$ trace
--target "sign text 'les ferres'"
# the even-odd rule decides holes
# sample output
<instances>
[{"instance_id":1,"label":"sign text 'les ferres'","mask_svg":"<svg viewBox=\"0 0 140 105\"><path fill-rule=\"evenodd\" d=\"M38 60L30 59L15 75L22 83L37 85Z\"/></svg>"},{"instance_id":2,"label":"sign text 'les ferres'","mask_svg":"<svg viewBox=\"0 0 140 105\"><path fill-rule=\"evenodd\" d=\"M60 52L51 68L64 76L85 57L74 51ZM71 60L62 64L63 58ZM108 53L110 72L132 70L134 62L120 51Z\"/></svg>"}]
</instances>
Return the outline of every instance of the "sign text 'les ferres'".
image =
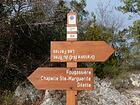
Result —
<instances>
[{"instance_id":1,"label":"sign text 'les ferres'","mask_svg":"<svg viewBox=\"0 0 140 105\"><path fill-rule=\"evenodd\" d=\"M52 68L40 67L32 73L33 74L28 77L29 80L37 89L42 90L50 89L51 90L93 90L93 68Z\"/></svg>"},{"instance_id":2,"label":"sign text 'les ferres'","mask_svg":"<svg viewBox=\"0 0 140 105\"><path fill-rule=\"evenodd\" d=\"M52 41L51 44L51 62L102 62L106 61L109 57L114 51L106 42L102 41Z\"/></svg>"}]
</instances>

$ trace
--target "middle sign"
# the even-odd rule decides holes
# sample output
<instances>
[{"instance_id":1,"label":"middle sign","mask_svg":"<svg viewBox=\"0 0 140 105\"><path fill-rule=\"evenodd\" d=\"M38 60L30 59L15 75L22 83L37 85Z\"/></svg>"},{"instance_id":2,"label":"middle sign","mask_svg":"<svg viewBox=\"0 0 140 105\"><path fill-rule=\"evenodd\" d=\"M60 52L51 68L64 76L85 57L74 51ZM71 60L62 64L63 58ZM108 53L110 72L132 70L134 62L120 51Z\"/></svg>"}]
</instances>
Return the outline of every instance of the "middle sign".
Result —
<instances>
[{"instance_id":1,"label":"middle sign","mask_svg":"<svg viewBox=\"0 0 140 105\"><path fill-rule=\"evenodd\" d=\"M106 42L102 41L52 41L51 44L51 62L102 62L106 61L109 57L114 51Z\"/></svg>"}]
</instances>

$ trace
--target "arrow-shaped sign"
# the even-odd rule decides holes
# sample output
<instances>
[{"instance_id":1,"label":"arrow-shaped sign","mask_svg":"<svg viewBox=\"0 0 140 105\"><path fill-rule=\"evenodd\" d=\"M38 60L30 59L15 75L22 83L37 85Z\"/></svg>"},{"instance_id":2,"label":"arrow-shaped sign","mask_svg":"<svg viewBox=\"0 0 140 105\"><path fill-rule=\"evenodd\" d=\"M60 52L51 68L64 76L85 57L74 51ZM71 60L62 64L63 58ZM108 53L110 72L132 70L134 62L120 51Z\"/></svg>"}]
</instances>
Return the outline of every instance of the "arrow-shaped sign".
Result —
<instances>
[{"instance_id":1,"label":"arrow-shaped sign","mask_svg":"<svg viewBox=\"0 0 140 105\"><path fill-rule=\"evenodd\" d=\"M110 47L106 42L102 41L75 41L71 42L65 41L52 41L51 44L51 62L71 62L69 61L75 62L73 61L78 62L102 62L106 61L109 57L110 56L111 56L114 51L113 48Z\"/></svg>"},{"instance_id":2,"label":"arrow-shaped sign","mask_svg":"<svg viewBox=\"0 0 140 105\"><path fill-rule=\"evenodd\" d=\"M32 73L28 78L28 79L37 89L42 90L50 89L53 90L93 90L93 68L52 68L40 67Z\"/></svg>"}]
</instances>

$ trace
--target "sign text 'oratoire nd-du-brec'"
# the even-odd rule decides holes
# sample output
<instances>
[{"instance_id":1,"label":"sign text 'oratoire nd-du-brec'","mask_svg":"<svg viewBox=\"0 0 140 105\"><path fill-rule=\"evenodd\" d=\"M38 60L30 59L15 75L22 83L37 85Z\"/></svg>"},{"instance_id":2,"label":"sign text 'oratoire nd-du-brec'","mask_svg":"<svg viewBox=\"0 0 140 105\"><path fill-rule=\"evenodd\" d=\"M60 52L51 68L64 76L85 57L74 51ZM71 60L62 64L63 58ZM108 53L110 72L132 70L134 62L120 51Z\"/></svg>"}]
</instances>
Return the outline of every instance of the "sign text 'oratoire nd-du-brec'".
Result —
<instances>
[{"instance_id":1,"label":"sign text 'oratoire nd-du-brec'","mask_svg":"<svg viewBox=\"0 0 140 105\"><path fill-rule=\"evenodd\" d=\"M102 41L52 41L51 44L51 62L72 62L70 61L75 62L102 62L107 60L111 55L114 51L106 42Z\"/></svg>"},{"instance_id":2,"label":"sign text 'oratoire nd-du-brec'","mask_svg":"<svg viewBox=\"0 0 140 105\"><path fill-rule=\"evenodd\" d=\"M28 77L29 80L37 89L42 90L50 89L53 90L93 90L93 68L52 68L40 67L32 73L33 74Z\"/></svg>"}]
</instances>

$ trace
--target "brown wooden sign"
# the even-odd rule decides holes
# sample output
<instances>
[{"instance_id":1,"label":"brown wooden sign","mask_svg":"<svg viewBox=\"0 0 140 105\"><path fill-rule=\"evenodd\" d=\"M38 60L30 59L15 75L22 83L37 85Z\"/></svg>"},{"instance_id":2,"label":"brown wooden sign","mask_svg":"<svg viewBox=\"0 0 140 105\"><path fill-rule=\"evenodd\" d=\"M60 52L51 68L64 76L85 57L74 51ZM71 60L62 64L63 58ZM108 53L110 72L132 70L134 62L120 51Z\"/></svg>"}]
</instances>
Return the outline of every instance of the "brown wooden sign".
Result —
<instances>
[{"instance_id":1,"label":"brown wooden sign","mask_svg":"<svg viewBox=\"0 0 140 105\"><path fill-rule=\"evenodd\" d=\"M51 44L51 62L75 62L73 61L78 62L102 62L106 61L109 57L114 51L106 42L102 41L52 41Z\"/></svg>"},{"instance_id":2,"label":"brown wooden sign","mask_svg":"<svg viewBox=\"0 0 140 105\"><path fill-rule=\"evenodd\" d=\"M40 67L32 73L28 78L28 79L37 89L42 90L50 89L51 90L93 90L93 69L91 68L52 68Z\"/></svg>"}]
</instances>

